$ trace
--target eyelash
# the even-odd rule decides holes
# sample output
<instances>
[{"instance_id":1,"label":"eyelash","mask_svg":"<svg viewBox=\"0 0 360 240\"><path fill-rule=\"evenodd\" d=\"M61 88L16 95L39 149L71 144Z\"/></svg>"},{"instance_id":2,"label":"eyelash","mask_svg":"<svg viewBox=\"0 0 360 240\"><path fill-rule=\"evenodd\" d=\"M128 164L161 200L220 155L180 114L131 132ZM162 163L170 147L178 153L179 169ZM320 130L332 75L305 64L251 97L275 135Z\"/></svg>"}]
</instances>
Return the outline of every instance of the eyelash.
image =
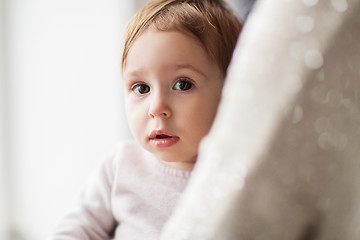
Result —
<instances>
[{"instance_id":1,"label":"eyelash","mask_svg":"<svg viewBox=\"0 0 360 240\"><path fill-rule=\"evenodd\" d=\"M183 91L183 92L191 90L194 86L194 85L191 80L190 80L186 78L179 78L175 83L173 87L173 90L179 91ZM145 83L139 82L141 83L136 83L132 85L130 89L136 94L138 95L142 95L147 94L151 90L149 86ZM141 87L145 87L147 89L140 89ZM178 85L182 83L184 84L182 85ZM180 88L186 88L185 90ZM183 85L186 84L186 86Z\"/></svg>"},{"instance_id":2,"label":"eyelash","mask_svg":"<svg viewBox=\"0 0 360 240\"><path fill-rule=\"evenodd\" d=\"M179 78L176 82L174 86L173 87L174 90L183 91L187 91L191 90L194 86L193 82L190 80L186 78ZM180 83L182 83L189 84L188 88L189 86L189 88L185 90L179 89L175 89L175 87Z\"/></svg>"},{"instance_id":3,"label":"eyelash","mask_svg":"<svg viewBox=\"0 0 360 240\"><path fill-rule=\"evenodd\" d=\"M131 92L132 90L135 94L139 95L143 95L149 92L150 91L150 87L147 84L143 83L136 83L132 85L131 88ZM144 85L147 89L148 90L144 93L141 93L139 89L139 87L144 87Z\"/></svg>"}]
</instances>

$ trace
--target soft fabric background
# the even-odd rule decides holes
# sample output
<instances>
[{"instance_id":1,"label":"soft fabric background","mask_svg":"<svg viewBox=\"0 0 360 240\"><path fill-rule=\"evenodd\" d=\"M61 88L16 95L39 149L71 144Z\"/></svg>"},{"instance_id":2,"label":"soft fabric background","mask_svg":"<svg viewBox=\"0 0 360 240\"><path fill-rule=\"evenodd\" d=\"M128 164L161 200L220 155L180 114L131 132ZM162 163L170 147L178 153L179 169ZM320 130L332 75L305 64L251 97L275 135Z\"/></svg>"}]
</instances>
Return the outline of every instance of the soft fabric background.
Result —
<instances>
[{"instance_id":1,"label":"soft fabric background","mask_svg":"<svg viewBox=\"0 0 360 240\"><path fill-rule=\"evenodd\" d=\"M360 80L360 2L356 0L258 0L248 19L237 47L223 92L223 98L212 130L201 146L198 162L188 188L173 217L168 223L163 234L163 240L238 240L303 240L307 239L328 240L336 239L351 240L360 239L359 223L360 181Z\"/></svg>"}]
</instances>

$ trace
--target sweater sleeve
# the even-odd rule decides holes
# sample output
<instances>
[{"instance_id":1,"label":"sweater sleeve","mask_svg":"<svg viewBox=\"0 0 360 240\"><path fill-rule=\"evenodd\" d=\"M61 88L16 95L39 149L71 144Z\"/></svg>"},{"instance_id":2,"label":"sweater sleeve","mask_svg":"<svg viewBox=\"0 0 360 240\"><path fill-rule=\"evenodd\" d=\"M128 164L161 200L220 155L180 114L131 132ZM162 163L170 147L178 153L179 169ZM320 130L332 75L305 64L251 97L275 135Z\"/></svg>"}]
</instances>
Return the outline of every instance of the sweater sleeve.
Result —
<instances>
[{"instance_id":1,"label":"sweater sleeve","mask_svg":"<svg viewBox=\"0 0 360 240\"><path fill-rule=\"evenodd\" d=\"M114 154L107 157L91 180L87 185L79 197L75 205L64 217L51 236L46 239L49 240L107 240L112 238L113 231L116 226L116 222L113 216L111 206L111 196L112 186L114 179L114 174L115 170L114 163Z\"/></svg>"}]
</instances>

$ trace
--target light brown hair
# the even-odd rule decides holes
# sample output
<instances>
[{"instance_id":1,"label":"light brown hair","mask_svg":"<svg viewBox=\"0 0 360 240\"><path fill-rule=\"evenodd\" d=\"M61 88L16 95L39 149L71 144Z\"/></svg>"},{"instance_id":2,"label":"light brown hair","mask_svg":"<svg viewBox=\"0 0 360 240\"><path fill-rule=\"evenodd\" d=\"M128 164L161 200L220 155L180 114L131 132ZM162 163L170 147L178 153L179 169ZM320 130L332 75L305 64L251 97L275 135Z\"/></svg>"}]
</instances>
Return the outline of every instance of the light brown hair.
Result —
<instances>
[{"instance_id":1,"label":"light brown hair","mask_svg":"<svg viewBox=\"0 0 360 240\"><path fill-rule=\"evenodd\" d=\"M149 3L136 14L130 21L126 29L123 46L122 61L122 69L124 70L126 66L126 61L127 55L134 42L150 25L161 31L172 31L174 30L192 34L198 38L209 55L219 66L225 75L233 53L242 25L233 13L222 0L156 0Z\"/></svg>"}]
</instances>

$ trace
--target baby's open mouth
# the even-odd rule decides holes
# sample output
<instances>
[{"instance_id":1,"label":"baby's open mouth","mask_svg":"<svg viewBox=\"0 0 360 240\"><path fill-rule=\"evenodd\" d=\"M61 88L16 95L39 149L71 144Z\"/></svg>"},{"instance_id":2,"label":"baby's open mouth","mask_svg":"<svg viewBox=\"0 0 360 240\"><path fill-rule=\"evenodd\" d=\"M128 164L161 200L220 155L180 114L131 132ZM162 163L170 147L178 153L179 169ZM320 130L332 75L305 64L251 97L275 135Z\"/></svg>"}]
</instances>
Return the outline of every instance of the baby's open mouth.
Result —
<instances>
[{"instance_id":1,"label":"baby's open mouth","mask_svg":"<svg viewBox=\"0 0 360 240\"><path fill-rule=\"evenodd\" d=\"M166 132L162 130L153 130L149 136L150 143L157 148L165 148L170 147L178 142L180 138L177 136L170 133Z\"/></svg>"},{"instance_id":2,"label":"baby's open mouth","mask_svg":"<svg viewBox=\"0 0 360 240\"><path fill-rule=\"evenodd\" d=\"M163 139L168 138L172 138L172 136L170 136L163 134L159 134L161 135L156 135L156 139Z\"/></svg>"}]
</instances>

